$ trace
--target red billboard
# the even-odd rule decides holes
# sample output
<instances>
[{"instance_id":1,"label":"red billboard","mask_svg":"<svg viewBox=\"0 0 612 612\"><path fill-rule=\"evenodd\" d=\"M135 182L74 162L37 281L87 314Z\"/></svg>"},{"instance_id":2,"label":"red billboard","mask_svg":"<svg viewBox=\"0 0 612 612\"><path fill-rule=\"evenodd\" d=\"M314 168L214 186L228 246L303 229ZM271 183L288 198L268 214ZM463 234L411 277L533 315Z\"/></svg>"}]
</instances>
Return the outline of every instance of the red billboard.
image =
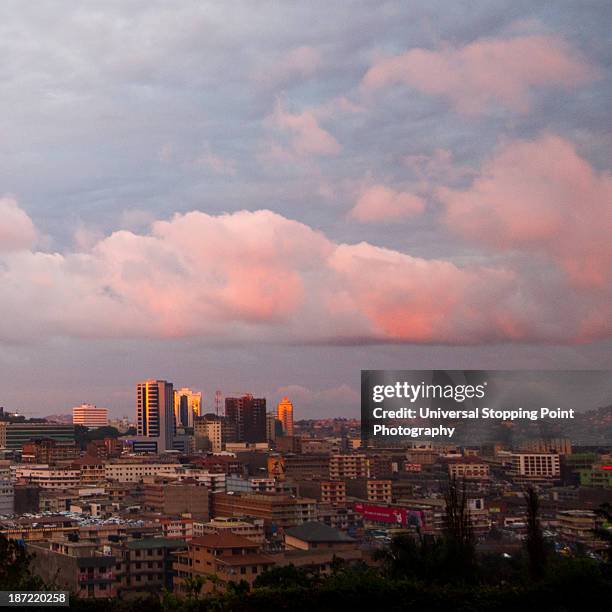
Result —
<instances>
[{"instance_id":1,"label":"red billboard","mask_svg":"<svg viewBox=\"0 0 612 612\"><path fill-rule=\"evenodd\" d=\"M361 503L355 503L355 512L363 515L364 520L368 521L393 525L400 527L406 527L410 525L423 527L425 522L422 511L402 508L367 504Z\"/></svg>"}]
</instances>

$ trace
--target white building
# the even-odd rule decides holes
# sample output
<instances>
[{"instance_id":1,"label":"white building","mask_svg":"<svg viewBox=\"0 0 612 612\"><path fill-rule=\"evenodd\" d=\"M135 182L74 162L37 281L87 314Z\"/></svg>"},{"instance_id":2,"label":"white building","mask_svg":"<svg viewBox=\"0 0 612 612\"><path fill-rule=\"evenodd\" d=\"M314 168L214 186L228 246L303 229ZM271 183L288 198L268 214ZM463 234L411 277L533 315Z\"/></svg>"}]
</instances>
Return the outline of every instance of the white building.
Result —
<instances>
[{"instance_id":1,"label":"white building","mask_svg":"<svg viewBox=\"0 0 612 612\"><path fill-rule=\"evenodd\" d=\"M80 484L81 470L69 468L52 467L46 464L20 464L11 466L15 478L25 480L30 483L36 484L45 489L65 489L78 487Z\"/></svg>"},{"instance_id":2,"label":"white building","mask_svg":"<svg viewBox=\"0 0 612 612\"><path fill-rule=\"evenodd\" d=\"M514 476L523 477L527 479L549 479L553 480L559 478L560 474L560 461L559 454L553 453L511 453L511 474Z\"/></svg>"},{"instance_id":3,"label":"white building","mask_svg":"<svg viewBox=\"0 0 612 612\"><path fill-rule=\"evenodd\" d=\"M73 407L72 412L72 421L74 425L79 425L91 428L103 427L109 425L108 416L108 409L104 408L100 408L91 404L84 403L79 406Z\"/></svg>"},{"instance_id":4,"label":"white building","mask_svg":"<svg viewBox=\"0 0 612 612\"><path fill-rule=\"evenodd\" d=\"M105 478L108 480L122 482L141 482L145 477L156 476L175 476L181 464L165 463L141 463L119 462L117 463L107 463L105 466Z\"/></svg>"}]
</instances>

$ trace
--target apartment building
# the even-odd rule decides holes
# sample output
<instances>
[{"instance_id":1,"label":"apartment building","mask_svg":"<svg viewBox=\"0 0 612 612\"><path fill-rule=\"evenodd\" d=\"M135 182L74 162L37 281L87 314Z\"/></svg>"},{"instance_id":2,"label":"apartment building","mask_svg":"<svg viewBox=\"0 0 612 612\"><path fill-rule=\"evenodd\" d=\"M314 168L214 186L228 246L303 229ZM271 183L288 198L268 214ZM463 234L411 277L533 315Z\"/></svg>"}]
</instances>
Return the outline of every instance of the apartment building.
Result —
<instances>
[{"instance_id":1,"label":"apartment building","mask_svg":"<svg viewBox=\"0 0 612 612\"><path fill-rule=\"evenodd\" d=\"M208 522L194 522L193 527L193 537L197 537L210 534L219 534L230 533L244 537L249 540L263 545L265 539L264 530L264 523L263 519L257 519L250 517L217 517Z\"/></svg>"},{"instance_id":2,"label":"apartment building","mask_svg":"<svg viewBox=\"0 0 612 612\"><path fill-rule=\"evenodd\" d=\"M15 479L24 481L32 484L36 484L44 489L54 489L63 490L80 485L81 471L79 468L63 468L46 465L30 464L19 464L12 467Z\"/></svg>"},{"instance_id":3,"label":"apartment building","mask_svg":"<svg viewBox=\"0 0 612 612\"><path fill-rule=\"evenodd\" d=\"M120 482L131 482L135 483L142 482L145 477L149 476L163 476L176 474L177 470L181 465L177 463L155 463L133 462L119 462L115 463L107 463L105 466L105 479Z\"/></svg>"},{"instance_id":4,"label":"apartment building","mask_svg":"<svg viewBox=\"0 0 612 612\"><path fill-rule=\"evenodd\" d=\"M335 454L330 457L329 468L329 476L331 480L366 478L369 476L369 468L368 459L365 454Z\"/></svg>"},{"instance_id":5,"label":"apartment building","mask_svg":"<svg viewBox=\"0 0 612 612\"><path fill-rule=\"evenodd\" d=\"M42 578L46 583L55 585L61 590L67 590L79 597L88 598L108 598L117 596L114 573L116 561L114 556L99 552L95 544L83 542L59 541L47 541L27 544L27 552L33 555L32 564L33 572Z\"/></svg>"},{"instance_id":6,"label":"apartment building","mask_svg":"<svg viewBox=\"0 0 612 612\"><path fill-rule=\"evenodd\" d=\"M185 593L185 579L200 576L205 579L203 593L223 592L230 581L239 582L243 580L252 585L256 578L265 571L271 568L276 564L271 557L261 553L259 544L244 537L229 533L210 534L194 538L187 545L187 550L178 554L174 566L176 574L174 581L175 590L179 595ZM218 578L214 583L210 579L211 574Z\"/></svg>"},{"instance_id":7,"label":"apartment building","mask_svg":"<svg viewBox=\"0 0 612 612\"><path fill-rule=\"evenodd\" d=\"M128 599L144 593L159 592L163 589L172 590L175 573L173 566L176 552L186 549L187 545L184 540L172 538L154 538L135 539L121 544L110 545L116 562L115 570L116 574L117 593L122 598Z\"/></svg>"}]
</instances>

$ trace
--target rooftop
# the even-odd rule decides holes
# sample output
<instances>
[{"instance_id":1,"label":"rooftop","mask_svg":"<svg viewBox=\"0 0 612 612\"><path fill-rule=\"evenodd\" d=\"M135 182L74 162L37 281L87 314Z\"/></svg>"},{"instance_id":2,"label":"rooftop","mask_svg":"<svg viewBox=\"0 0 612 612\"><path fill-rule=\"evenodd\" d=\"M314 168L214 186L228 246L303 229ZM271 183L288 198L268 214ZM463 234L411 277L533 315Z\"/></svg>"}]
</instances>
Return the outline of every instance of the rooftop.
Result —
<instances>
[{"instance_id":1,"label":"rooftop","mask_svg":"<svg viewBox=\"0 0 612 612\"><path fill-rule=\"evenodd\" d=\"M328 526L326 524L316 521L310 521L297 526L285 530L286 535L293 537L306 542L354 542L355 540L349 536L338 530Z\"/></svg>"},{"instance_id":2,"label":"rooftop","mask_svg":"<svg viewBox=\"0 0 612 612\"><path fill-rule=\"evenodd\" d=\"M258 545L253 543L254 542L242 536L226 532L221 534L208 534L198 537L192 538L191 543L192 545L208 547L209 548L257 548Z\"/></svg>"},{"instance_id":3,"label":"rooftop","mask_svg":"<svg viewBox=\"0 0 612 612\"><path fill-rule=\"evenodd\" d=\"M138 550L143 549L166 548L186 548L186 543L184 540L175 538L147 538L143 539L140 539L129 541L126 546L130 549Z\"/></svg>"}]
</instances>

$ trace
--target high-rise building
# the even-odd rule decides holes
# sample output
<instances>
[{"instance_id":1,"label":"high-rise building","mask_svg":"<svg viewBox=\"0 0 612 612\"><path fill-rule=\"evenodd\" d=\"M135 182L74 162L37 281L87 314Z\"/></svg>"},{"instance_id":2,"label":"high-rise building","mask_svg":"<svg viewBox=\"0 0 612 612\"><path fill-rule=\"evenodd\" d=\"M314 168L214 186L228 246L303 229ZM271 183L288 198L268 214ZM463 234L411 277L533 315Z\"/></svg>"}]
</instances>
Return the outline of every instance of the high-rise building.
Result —
<instances>
[{"instance_id":1,"label":"high-rise building","mask_svg":"<svg viewBox=\"0 0 612 612\"><path fill-rule=\"evenodd\" d=\"M202 393L194 391L188 388L184 388L174 391L174 410L176 427L193 427L194 423L194 417L201 417L202 401Z\"/></svg>"},{"instance_id":2,"label":"high-rise building","mask_svg":"<svg viewBox=\"0 0 612 612\"><path fill-rule=\"evenodd\" d=\"M286 436L293 436L293 405L289 398L285 397L277 404L277 419L282 423L283 429L283 434Z\"/></svg>"},{"instance_id":3,"label":"high-rise building","mask_svg":"<svg viewBox=\"0 0 612 612\"><path fill-rule=\"evenodd\" d=\"M277 436L282 436L283 434L282 424L277 418L276 413L272 412L268 412L266 416L266 432L267 440L272 441L276 440Z\"/></svg>"},{"instance_id":4,"label":"high-rise building","mask_svg":"<svg viewBox=\"0 0 612 612\"><path fill-rule=\"evenodd\" d=\"M172 449L175 429L173 384L164 380L148 380L137 384L137 435L156 441L158 452Z\"/></svg>"},{"instance_id":5,"label":"high-rise building","mask_svg":"<svg viewBox=\"0 0 612 612\"><path fill-rule=\"evenodd\" d=\"M97 406L90 404L84 403L79 406L74 407L72 410L72 421L74 425L80 425L92 428L103 427L108 425L108 410L105 408L98 408Z\"/></svg>"},{"instance_id":6,"label":"high-rise building","mask_svg":"<svg viewBox=\"0 0 612 612\"><path fill-rule=\"evenodd\" d=\"M194 423L194 431L196 439L196 447L203 448L208 448L214 452L220 452L224 450L226 442L232 442L236 441L236 427L235 423L226 417L221 417L214 414L208 414L204 416L197 418ZM204 440L205 444L201 445Z\"/></svg>"},{"instance_id":7,"label":"high-rise building","mask_svg":"<svg viewBox=\"0 0 612 612\"><path fill-rule=\"evenodd\" d=\"M247 394L240 397L227 397L225 400L225 416L236 424L237 442L263 442L267 441L266 428L266 402L265 398L254 398L252 394Z\"/></svg>"}]
</instances>

